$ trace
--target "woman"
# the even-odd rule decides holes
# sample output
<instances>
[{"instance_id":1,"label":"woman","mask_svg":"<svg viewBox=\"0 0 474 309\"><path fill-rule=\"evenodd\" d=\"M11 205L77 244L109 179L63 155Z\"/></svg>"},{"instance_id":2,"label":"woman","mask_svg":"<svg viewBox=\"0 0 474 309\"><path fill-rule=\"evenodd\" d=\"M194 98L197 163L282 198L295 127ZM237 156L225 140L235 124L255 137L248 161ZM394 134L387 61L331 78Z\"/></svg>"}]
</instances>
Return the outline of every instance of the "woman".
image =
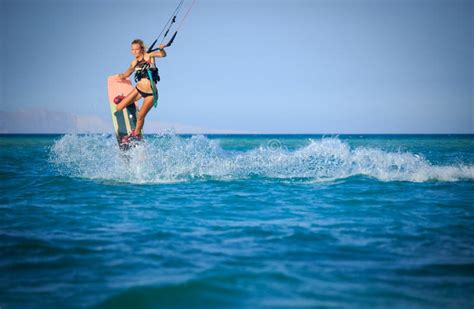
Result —
<instances>
[{"instance_id":1,"label":"woman","mask_svg":"<svg viewBox=\"0 0 474 309\"><path fill-rule=\"evenodd\" d=\"M117 75L121 80L127 78L135 71L135 76L136 86L126 97L120 96L113 101L117 104L117 110L119 111L142 98L144 99L143 103L139 111L135 129L131 131L130 135L125 136L122 140L122 143L127 143L130 138L140 138L142 129L144 124L145 117L154 104L154 92L152 87L156 87L156 84L159 79L158 71L156 67L154 58L159 58L166 57L165 46L161 43L159 51L148 53L145 52L145 46L142 40L138 39L132 41L131 46L131 53L135 58L131 63L129 68L124 72Z\"/></svg>"}]
</instances>

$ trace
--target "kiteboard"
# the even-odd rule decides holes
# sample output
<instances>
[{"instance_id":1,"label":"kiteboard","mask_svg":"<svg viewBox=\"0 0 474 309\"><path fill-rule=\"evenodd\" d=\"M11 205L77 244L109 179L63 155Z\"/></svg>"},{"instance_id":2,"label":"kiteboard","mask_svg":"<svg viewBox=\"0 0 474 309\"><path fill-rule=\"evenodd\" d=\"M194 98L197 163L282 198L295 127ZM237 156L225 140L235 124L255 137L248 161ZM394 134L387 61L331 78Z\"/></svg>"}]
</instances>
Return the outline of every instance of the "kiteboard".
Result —
<instances>
[{"instance_id":1,"label":"kiteboard","mask_svg":"<svg viewBox=\"0 0 474 309\"><path fill-rule=\"evenodd\" d=\"M119 79L116 74L108 77L107 84L108 82L108 97L111 114L114 128L114 132L116 136L120 149L127 150L130 146L127 142L127 144L122 143L123 137L131 133L131 131L136 127L138 112L138 106L136 102L129 105L121 111L117 111L114 101L115 98L120 95L125 96L133 90L133 87L129 79Z\"/></svg>"}]
</instances>

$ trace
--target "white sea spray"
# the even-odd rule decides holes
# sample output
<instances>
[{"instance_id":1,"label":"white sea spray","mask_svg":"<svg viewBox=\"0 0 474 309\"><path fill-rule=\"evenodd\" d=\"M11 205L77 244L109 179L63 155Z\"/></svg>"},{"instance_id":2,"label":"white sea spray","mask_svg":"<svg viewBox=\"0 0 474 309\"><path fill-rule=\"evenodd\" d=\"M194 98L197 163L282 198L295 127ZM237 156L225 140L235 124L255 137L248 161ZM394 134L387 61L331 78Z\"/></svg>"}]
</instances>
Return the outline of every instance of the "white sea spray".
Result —
<instances>
[{"instance_id":1,"label":"white sea spray","mask_svg":"<svg viewBox=\"0 0 474 309\"><path fill-rule=\"evenodd\" d=\"M163 135L147 138L145 142L129 150L125 154L118 149L115 138L110 135L66 135L54 143L50 151L50 160L60 174L77 177L135 183L162 183L187 181L195 179L214 179L218 180L241 179L252 177L260 177L280 179L302 179L319 182L346 178L358 175L366 176L382 181L407 181L412 182L474 180L474 166L465 164L451 165L434 165L421 155L409 152L391 152L372 147L351 147L348 143L336 138L308 139L305 146L291 150L274 143L268 143L246 151L229 151L221 147L218 140L199 135L186 138L171 134Z\"/></svg>"}]
</instances>

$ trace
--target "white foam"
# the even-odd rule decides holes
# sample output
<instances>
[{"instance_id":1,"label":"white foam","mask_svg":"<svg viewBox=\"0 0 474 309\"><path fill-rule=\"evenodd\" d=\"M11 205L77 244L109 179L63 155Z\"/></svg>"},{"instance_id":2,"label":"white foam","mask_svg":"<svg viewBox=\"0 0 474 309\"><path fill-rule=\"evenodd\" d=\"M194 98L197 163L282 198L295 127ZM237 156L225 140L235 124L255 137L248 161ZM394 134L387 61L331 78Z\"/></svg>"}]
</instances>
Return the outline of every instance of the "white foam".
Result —
<instances>
[{"instance_id":1,"label":"white foam","mask_svg":"<svg viewBox=\"0 0 474 309\"><path fill-rule=\"evenodd\" d=\"M380 149L364 147L353 147L337 138L325 138L318 140L309 140L306 146L290 151L282 147L275 147L275 143L266 145L243 152L228 151L221 148L218 141L200 135L189 138L180 137L173 134L166 134L151 138L147 138L145 143L128 151L127 155L132 159L127 160L117 146L115 138L109 135L65 135L51 147L50 160L61 174L92 179L100 179L134 183L162 183L186 181L196 179L241 179L251 177L263 177L285 179L305 179L316 182L337 180L357 175L363 175L383 181L408 181L412 182L474 180L474 165L434 165L419 155L407 152L388 152Z\"/></svg>"}]
</instances>

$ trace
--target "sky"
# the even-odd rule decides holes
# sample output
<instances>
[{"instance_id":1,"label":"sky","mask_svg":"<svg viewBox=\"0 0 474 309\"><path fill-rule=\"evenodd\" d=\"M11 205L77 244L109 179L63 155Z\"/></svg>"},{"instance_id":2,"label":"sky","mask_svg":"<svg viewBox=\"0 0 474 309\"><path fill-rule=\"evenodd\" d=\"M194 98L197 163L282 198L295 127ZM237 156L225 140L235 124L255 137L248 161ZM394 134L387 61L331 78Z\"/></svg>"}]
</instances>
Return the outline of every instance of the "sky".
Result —
<instances>
[{"instance_id":1,"label":"sky","mask_svg":"<svg viewBox=\"0 0 474 309\"><path fill-rule=\"evenodd\" d=\"M271 1L245 0L198 0L172 46L167 49L168 56L157 61L162 80L158 86L160 94L158 108L150 110L144 129L147 133L147 123L179 123L189 126L233 132L280 133L474 133L474 0L275 0ZM0 0L1 40L0 109L10 121L21 123L19 118L26 113L64 112L77 117L95 117L111 124L106 85L107 76L123 72L133 59L130 53L130 41L139 37L149 45L159 33L179 1L165 0L93 0ZM186 0L183 13L192 1Z\"/></svg>"}]
</instances>

